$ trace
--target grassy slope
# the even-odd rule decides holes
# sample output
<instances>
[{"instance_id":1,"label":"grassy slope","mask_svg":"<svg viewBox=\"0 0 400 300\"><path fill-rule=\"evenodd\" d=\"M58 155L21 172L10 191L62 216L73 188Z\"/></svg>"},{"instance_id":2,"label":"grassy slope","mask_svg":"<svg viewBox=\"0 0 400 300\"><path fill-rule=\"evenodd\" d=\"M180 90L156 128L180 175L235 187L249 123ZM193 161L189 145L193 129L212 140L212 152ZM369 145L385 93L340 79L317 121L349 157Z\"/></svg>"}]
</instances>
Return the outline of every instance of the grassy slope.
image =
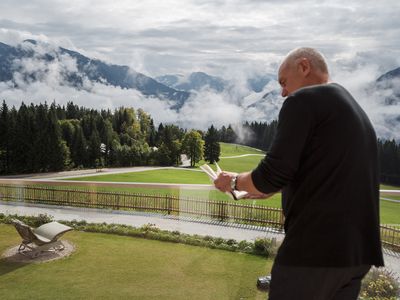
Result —
<instances>
[{"instance_id":1,"label":"grassy slope","mask_svg":"<svg viewBox=\"0 0 400 300\"><path fill-rule=\"evenodd\" d=\"M400 190L400 187L398 186L394 186L381 184L380 187L381 189L394 190Z\"/></svg>"},{"instance_id":2,"label":"grassy slope","mask_svg":"<svg viewBox=\"0 0 400 300\"><path fill-rule=\"evenodd\" d=\"M155 170L136 172L123 173L119 174L98 175L86 177L74 178L69 180L90 181L101 181L124 182L141 182L164 183L177 183L192 184L190 183L199 184L209 184L210 182L207 175L203 172L199 172L182 169L163 169L159 170Z\"/></svg>"},{"instance_id":3,"label":"grassy slope","mask_svg":"<svg viewBox=\"0 0 400 300\"><path fill-rule=\"evenodd\" d=\"M63 236L77 246L77 251L69 257L61 260L39 264L20 264L7 262L0 258L0 294L2 299L54 299L58 298L69 299L214 299L265 299L265 293L257 291L255 284L257 277L267 273L271 267L271 261L255 256L224 251L136 238L94 233L71 232ZM9 247L17 245L21 240L12 226L0 224L0 254Z\"/></svg>"},{"instance_id":4,"label":"grassy slope","mask_svg":"<svg viewBox=\"0 0 400 300\"><path fill-rule=\"evenodd\" d=\"M241 145L224 143L220 143L221 149L221 156L235 156L245 154L264 154L264 152L258 149L246 146Z\"/></svg>"},{"instance_id":5,"label":"grassy slope","mask_svg":"<svg viewBox=\"0 0 400 300\"><path fill-rule=\"evenodd\" d=\"M199 172L195 172L184 170L156 170L140 172L111 175L105 175L77 178L73 180L117 181L134 182L154 182L177 183L201 183L205 184L210 183L206 175ZM219 162L220 167L224 170L236 172L242 172L251 170L257 166L262 157L260 156L248 156L239 158L222 158ZM386 201L381 201L381 222L385 224L400 224L400 203L394 203ZM167 193L184 195L190 197L199 197L220 200L225 200L229 201L230 198L226 195L215 191L208 192L200 191L193 191L181 189L173 191L169 190ZM232 144L221 143L221 156L232 156L250 153L263 153L256 149L244 146ZM261 205L276 207L281 207L281 194L275 194L272 198L265 200L242 200L238 203ZM142 189L137 189L136 192L165 194L167 191L160 189L156 190ZM381 185L381 189L400 189L400 187ZM385 198L395 199L399 199L400 197L396 196L385 196ZM204 164L203 160L199 165ZM214 169L216 167L211 165Z\"/></svg>"}]
</instances>

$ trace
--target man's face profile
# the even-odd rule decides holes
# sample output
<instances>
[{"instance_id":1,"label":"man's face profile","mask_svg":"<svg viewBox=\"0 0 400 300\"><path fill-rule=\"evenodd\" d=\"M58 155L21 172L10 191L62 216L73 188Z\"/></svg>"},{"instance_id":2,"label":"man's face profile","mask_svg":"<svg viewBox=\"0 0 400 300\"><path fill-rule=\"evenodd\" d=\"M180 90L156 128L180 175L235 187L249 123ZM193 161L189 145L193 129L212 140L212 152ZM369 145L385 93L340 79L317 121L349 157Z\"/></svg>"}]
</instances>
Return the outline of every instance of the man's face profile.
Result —
<instances>
[{"instance_id":1,"label":"man's face profile","mask_svg":"<svg viewBox=\"0 0 400 300\"><path fill-rule=\"evenodd\" d=\"M310 85L307 81L309 75L311 70L309 61L305 58L301 58L294 61L284 61L281 66L278 73L278 79L282 89L281 93L282 97L286 97L293 93L299 89L305 86Z\"/></svg>"}]
</instances>

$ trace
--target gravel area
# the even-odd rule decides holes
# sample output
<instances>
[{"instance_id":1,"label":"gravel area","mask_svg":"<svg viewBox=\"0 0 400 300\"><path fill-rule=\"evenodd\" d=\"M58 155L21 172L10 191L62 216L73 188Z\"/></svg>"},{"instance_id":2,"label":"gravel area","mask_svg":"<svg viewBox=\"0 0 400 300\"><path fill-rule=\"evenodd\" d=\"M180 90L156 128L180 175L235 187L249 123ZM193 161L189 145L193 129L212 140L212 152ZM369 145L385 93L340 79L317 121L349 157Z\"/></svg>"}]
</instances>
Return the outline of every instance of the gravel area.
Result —
<instances>
[{"instance_id":1,"label":"gravel area","mask_svg":"<svg viewBox=\"0 0 400 300\"><path fill-rule=\"evenodd\" d=\"M25 263L40 263L57 260L68 256L75 251L75 246L70 242L66 240L61 240L64 246L64 250L54 251L45 251L36 257L32 258L27 255L20 254L18 251L19 245L11 247L4 252L2 256L8 261L14 262Z\"/></svg>"}]
</instances>

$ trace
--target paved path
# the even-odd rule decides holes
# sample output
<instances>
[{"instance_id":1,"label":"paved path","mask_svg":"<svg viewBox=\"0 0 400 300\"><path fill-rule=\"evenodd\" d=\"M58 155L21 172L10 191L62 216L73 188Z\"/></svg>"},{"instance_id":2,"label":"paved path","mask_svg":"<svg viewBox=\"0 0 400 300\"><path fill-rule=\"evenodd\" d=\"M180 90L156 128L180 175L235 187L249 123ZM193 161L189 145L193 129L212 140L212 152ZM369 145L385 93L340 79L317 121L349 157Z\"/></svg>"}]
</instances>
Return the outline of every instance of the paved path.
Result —
<instances>
[{"instance_id":1,"label":"paved path","mask_svg":"<svg viewBox=\"0 0 400 300\"><path fill-rule=\"evenodd\" d=\"M138 227L150 223L161 229L171 231L179 231L183 233L192 234L207 235L229 239L253 241L256 237L265 237L276 238L279 240L283 239L283 235L275 232L271 229L268 231L263 227L222 222L210 220L201 220L188 217L184 215L176 216L123 211L115 211L103 209L80 208L43 205L24 205L24 203L0 201L0 212L6 214L31 215L47 214L53 216L55 220L64 220L68 221L77 220L84 220L90 223L109 223L124 224Z\"/></svg>"},{"instance_id":2,"label":"paved path","mask_svg":"<svg viewBox=\"0 0 400 300\"><path fill-rule=\"evenodd\" d=\"M391 202L400 203L400 200L396 200L388 198L380 197L381 200L390 201Z\"/></svg>"},{"instance_id":3,"label":"paved path","mask_svg":"<svg viewBox=\"0 0 400 300\"><path fill-rule=\"evenodd\" d=\"M116 211L101 209L80 208L42 205L29 205L19 202L6 202L0 201L0 212L6 214L31 215L47 214L53 216L55 220L65 220L69 221L76 220L84 220L90 223L109 223L124 224L139 227L146 224L153 224L157 227L164 230L173 231L177 230L183 233L192 234L206 235L228 239L234 239L238 241L244 240L251 241L258 237L276 238L278 240L282 240L284 235L276 232L272 229L267 230L263 227L228 223L209 220L200 220L182 215L173 217L166 215L134 212ZM400 253L391 252L385 249L384 256L386 267L395 273L400 281Z\"/></svg>"}]
</instances>

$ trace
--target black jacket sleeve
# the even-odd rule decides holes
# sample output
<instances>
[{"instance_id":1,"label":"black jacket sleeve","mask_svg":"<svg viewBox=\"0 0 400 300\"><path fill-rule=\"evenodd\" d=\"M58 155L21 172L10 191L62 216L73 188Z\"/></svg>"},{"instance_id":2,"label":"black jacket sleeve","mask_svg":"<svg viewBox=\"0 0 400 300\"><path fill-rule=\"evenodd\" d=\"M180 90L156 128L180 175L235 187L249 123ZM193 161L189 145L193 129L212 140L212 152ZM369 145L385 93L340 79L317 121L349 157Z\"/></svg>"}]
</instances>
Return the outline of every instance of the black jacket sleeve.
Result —
<instances>
[{"instance_id":1,"label":"black jacket sleeve","mask_svg":"<svg viewBox=\"0 0 400 300\"><path fill-rule=\"evenodd\" d=\"M290 182L295 174L298 168L302 153L308 139L310 138L312 129L312 115L309 105L307 105L308 101L303 101L299 96L293 95L286 99L280 111L279 116L277 130L270 150L256 168L251 173L254 186L261 192L266 194L276 192L280 190Z\"/></svg>"}]
</instances>

